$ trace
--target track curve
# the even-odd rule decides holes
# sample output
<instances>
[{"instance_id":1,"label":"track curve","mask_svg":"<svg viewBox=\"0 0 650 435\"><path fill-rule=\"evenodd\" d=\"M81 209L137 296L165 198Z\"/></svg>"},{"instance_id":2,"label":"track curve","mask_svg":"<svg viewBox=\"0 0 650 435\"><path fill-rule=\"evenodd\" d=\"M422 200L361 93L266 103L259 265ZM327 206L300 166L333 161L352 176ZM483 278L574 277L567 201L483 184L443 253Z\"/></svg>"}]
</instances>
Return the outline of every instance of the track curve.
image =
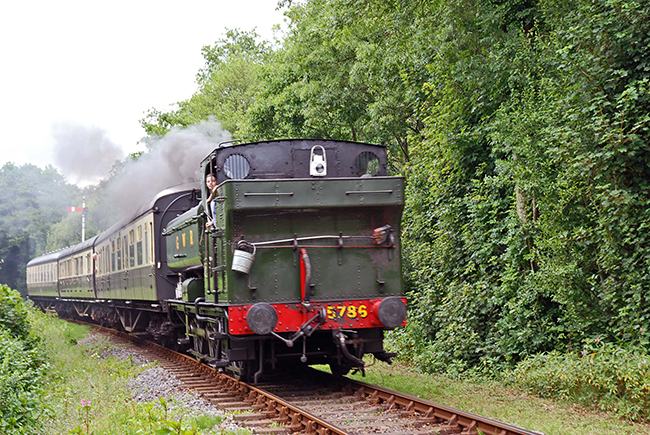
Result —
<instances>
[{"instance_id":1,"label":"track curve","mask_svg":"<svg viewBox=\"0 0 650 435\"><path fill-rule=\"evenodd\" d=\"M299 433L325 435L332 434L340 435L385 434L403 435L446 434L477 435L481 433L493 435L539 435L540 433L490 419L391 390L343 377L339 377L313 369L292 370L285 374L265 383L254 385L239 381L204 364L189 356L176 352L140 337L87 323L92 327L129 341L145 351L190 388L196 391L221 409L234 413L233 419L256 433Z\"/></svg>"}]
</instances>

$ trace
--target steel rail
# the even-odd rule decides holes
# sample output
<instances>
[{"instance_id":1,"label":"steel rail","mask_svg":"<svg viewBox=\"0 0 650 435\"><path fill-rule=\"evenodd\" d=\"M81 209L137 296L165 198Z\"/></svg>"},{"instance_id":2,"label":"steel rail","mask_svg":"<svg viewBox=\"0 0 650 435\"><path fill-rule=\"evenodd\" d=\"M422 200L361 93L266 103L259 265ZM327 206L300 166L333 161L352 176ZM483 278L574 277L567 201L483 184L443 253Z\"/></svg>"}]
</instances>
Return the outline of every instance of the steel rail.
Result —
<instances>
[{"instance_id":1,"label":"steel rail","mask_svg":"<svg viewBox=\"0 0 650 435\"><path fill-rule=\"evenodd\" d=\"M332 425L308 412L297 407L275 395L238 380L211 367L201 363L194 358L133 335L98 325L75 320L75 323L83 323L134 343L141 347L146 348L160 356L186 366L189 366L198 371L213 377L220 386L235 391L246 398L251 404L251 408L257 408L262 409L266 412L275 412L279 419L291 424L288 427L295 431L303 432L307 434L328 435L350 435L338 427Z\"/></svg>"},{"instance_id":2,"label":"steel rail","mask_svg":"<svg viewBox=\"0 0 650 435\"><path fill-rule=\"evenodd\" d=\"M479 430L486 434L509 435L540 435L541 432L528 430L520 427L449 407L412 396L407 394L376 386L348 378L349 384L356 394L378 403L384 403L390 406L398 406L409 412L419 412L425 419L436 418L448 421L456 421L458 425L471 432Z\"/></svg>"},{"instance_id":3,"label":"steel rail","mask_svg":"<svg viewBox=\"0 0 650 435\"><path fill-rule=\"evenodd\" d=\"M90 323L74 320L72 322L85 324L132 342L141 347L149 350L161 357L184 366L213 379L215 387L229 390L241 397L243 402L250 404L251 409L257 409L267 414L275 415L274 421L285 423L287 428L295 432L322 435L350 435L346 431L286 401L277 395L236 379L198 361L194 358L162 346L134 335ZM310 368L310 376L324 378L329 385L344 382L344 387L351 394L372 403L382 405L387 408L402 410L405 414L434 423L444 423L445 428L455 433L474 435L481 433L499 435L540 435L541 432L528 430L514 425L487 418L415 397L410 395L345 377L335 377L331 374Z\"/></svg>"}]
</instances>

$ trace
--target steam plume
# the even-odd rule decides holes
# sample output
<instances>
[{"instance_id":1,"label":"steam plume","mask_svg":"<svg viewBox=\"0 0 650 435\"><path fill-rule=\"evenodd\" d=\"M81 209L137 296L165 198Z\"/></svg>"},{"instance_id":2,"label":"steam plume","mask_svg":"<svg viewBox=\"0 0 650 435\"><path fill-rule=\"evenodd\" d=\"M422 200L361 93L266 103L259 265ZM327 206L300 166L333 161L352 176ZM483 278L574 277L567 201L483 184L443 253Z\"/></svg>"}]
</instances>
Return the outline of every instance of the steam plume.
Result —
<instances>
[{"instance_id":1,"label":"steam plume","mask_svg":"<svg viewBox=\"0 0 650 435\"><path fill-rule=\"evenodd\" d=\"M144 154L137 160L126 165L121 175L112 180L108 188L108 203L112 205L112 209L116 214L114 222L134 211L144 203L150 200L159 192L169 187L184 183L195 182L197 186L201 183L200 163L220 142L230 139L230 133L222 129L221 125L214 119L210 119L191 126L185 129L174 128L166 135L150 145L150 151Z\"/></svg>"},{"instance_id":2,"label":"steam plume","mask_svg":"<svg viewBox=\"0 0 650 435\"><path fill-rule=\"evenodd\" d=\"M67 123L57 123L52 126L52 135L54 139L54 145L53 152L55 165L61 170L62 174L70 178L77 184L90 184L98 182L101 178L106 177L116 160L123 158L125 152L108 138L105 131L97 127L87 127L82 125Z\"/></svg>"}]
</instances>

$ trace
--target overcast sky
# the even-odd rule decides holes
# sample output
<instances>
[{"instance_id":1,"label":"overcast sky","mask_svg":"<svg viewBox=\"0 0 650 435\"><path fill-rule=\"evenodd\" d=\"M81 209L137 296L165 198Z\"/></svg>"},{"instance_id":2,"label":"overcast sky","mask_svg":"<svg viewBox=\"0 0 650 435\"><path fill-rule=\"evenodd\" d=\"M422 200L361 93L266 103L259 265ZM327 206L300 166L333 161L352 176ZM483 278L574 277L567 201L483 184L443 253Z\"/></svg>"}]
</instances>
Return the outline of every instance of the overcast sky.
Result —
<instances>
[{"instance_id":1,"label":"overcast sky","mask_svg":"<svg viewBox=\"0 0 650 435\"><path fill-rule=\"evenodd\" d=\"M17 164L32 163L43 167L48 164L61 168L54 160L53 149L56 143L78 134L86 134L113 147L114 154L128 153L145 149L138 142L145 134L139 124L146 111L153 107L166 110L169 104L189 98L196 90L195 75L204 63L200 52L203 46L212 44L225 34L225 28L247 30L254 28L265 39L273 39L272 26L283 22L283 10L276 10L277 0L187 0L182 2L162 0L124 0L103 1L83 0L31 1L3 1L0 6L0 167L9 161Z\"/></svg>"}]
</instances>

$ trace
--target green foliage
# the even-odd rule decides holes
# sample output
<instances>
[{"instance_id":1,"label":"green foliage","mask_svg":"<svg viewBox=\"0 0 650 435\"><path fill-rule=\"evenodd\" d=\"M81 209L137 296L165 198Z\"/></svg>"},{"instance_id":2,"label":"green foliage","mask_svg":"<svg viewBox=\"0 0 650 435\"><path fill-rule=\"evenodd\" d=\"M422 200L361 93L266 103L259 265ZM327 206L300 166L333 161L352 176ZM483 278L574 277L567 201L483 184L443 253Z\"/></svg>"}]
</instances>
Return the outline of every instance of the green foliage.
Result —
<instances>
[{"instance_id":1,"label":"green foliage","mask_svg":"<svg viewBox=\"0 0 650 435\"><path fill-rule=\"evenodd\" d=\"M449 24L444 31L450 38L436 49L443 54L428 68L436 73L426 87L428 95L425 137L410 148L417 165L408 166L409 183L405 219L405 250L412 307L410 333L423 340L417 347L407 340L402 351L427 370L463 371L471 367L483 370L510 366L528 355L546 351L578 349L584 337L599 335L605 340L621 340L642 345L635 330L649 326L650 306L647 294L650 260L645 229L648 225L648 96L645 90L650 76L648 50L650 7L631 1L585 2L572 10L549 1L530 5L529 16L545 17L534 30L505 16L504 4L467 2L446 7ZM472 19L456 8L472 11Z\"/></svg>"},{"instance_id":2,"label":"green foliage","mask_svg":"<svg viewBox=\"0 0 650 435\"><path fill-rule=\"evenodd\" d=\"M31 327L28 316L28 309L20 297L19 293L4 285L0 285L0 433L9 435L18 434L38 434L38 418L42 411L40 397L44 372L47 366L41 354L38 339L31 334Z\"/></svg>"},{"instance_id":3,"label":"green foliage","mask_svg":"<svg viewBox=\"0 0 650 435\"><path fill-rule=\"evenodd\" d=\"M73 434L100 433L108 435L146 434L167 435L173 434L188 435L194 435L224 433L238 433L245 435L249 433L248 431L233 432L225 429L227 425L225 417L220 415L209 415L189 416L183 415L189 411L177 403L173 399L169 401L160 397L157 401L147 402L137 402L131 401L118 407L105 409L100 413L107 414L103 418L103 422L93 422L93 417L98 413L94 412L89 401L83 401L78 407L80 424L73 429L69 433ZM174 411L168 408L174 404Z\"/></svg>"},{"instance_id":4,"label":"green foliage","mask_svg":"<svg viewBox=\"0 0 650 435\"><path fill-rule=\"evenodd\" d=\"M44 170L28 163L19 167L7 162L0 170L0 262L0 283L4 283L22 292L25 290L25 267L28 259L46 252L47 234L53 224L57 222L65 215L67 207L71 205L74 198L80 198L79 189L75 186L67 184L65 180L51 165Z\"/></svg>"},{"instance_id":5,"label":"green foliage","mask_svg":"<svg viewBox=\"0 0 650 435\"><path fill-rule=\"evenodd\" d=\"M386 13L389 8L381 4L356 1L337 1L317 0L294 5L287 13L289 20L289 31L276 57L264 69L262 92L249 113L249 128L245 133L247 139L266 139L276 137L321 137L383 143L390 147L395 167L399 168L409 157L409 134L417 136L423 128L421 110L424 94L421 87L428 75L426 64L436 53L423 51L411 32L429 18L428 11L421 12L415 2L406 2L405 10L398 14ZM417 32L417 38L425 36Z\"/></svg>"},{"instance_id":6,"label":"green foliage","mask_svg":"<svg viewBox=\"0 0 650 435\"><path fill-rule=\"evenodd\" d=\"M8 332L12 337L28 344L32 347L38 342L37 338L31 335L31 325L28 319L28 309L18 292L5 285L0 285L0 328Z\"/></svg>"},{"instance_id":7,"label":"green foliage","mask_svg":"<svg viewBox=\"0 0 650 435\"><path fill-rule=\"evenodd\" d=\"M647 419L650 415L650 355L642 348L628 348L609 343L603 343L597 340L585 340L585 345L581 353L561 353L556 351L540 354L523 360L509 375L509 381L515 385L542 396L569 400L613 412L632 419Z\"/></svg>"},{"instance_id":8,"label":"green foliage","mask_svg":"<svg viewBox=\"0 0 650 435\"><path fill-rule=\"evenodd\" d=\"M0 328L0 432L7 435L31 433L38 434L38 417L41 411L39 399L44 368L38 354L38 349L29 347L22 341L11 335L6 329Z\"/></svg>"},{"instance_id":9,"label":"green foliage","mask_svg":"<svg viewBox=\"0 0 650 435\"><path fill-rule=\"evenodd\" d=\"M259 76L263 63L271 57L273 52L272 48L266 41L258 42L259 38L255 31L245 32L237 30L228 30L225 37L216 42L213 46L204 46L202 51L206 64L197 75L198 90L190 99L178 103L178 109L168 112L152 109L140 123L150 136L163 136L173 127L186 127L214 116L234 137L240 136L240 132L246 128L246 114L259 92L260 83Z\"/></svg>"},{"instance_id":10,"label":"green foliage","mask_svg":"<svg viewBox=\"0 0 650 435\"><path fill-rule=\"evenodd\" d=\"M71 246L81 242L81 220L80 213L76 212L74 213L70 213L65 216L58 222L53 225L48 233L47 244L47 252L55 251L64 247ZM86 239L91 238L92 230L91 232L89 227L86 232Z\"/></svg>"}]
</instances>

